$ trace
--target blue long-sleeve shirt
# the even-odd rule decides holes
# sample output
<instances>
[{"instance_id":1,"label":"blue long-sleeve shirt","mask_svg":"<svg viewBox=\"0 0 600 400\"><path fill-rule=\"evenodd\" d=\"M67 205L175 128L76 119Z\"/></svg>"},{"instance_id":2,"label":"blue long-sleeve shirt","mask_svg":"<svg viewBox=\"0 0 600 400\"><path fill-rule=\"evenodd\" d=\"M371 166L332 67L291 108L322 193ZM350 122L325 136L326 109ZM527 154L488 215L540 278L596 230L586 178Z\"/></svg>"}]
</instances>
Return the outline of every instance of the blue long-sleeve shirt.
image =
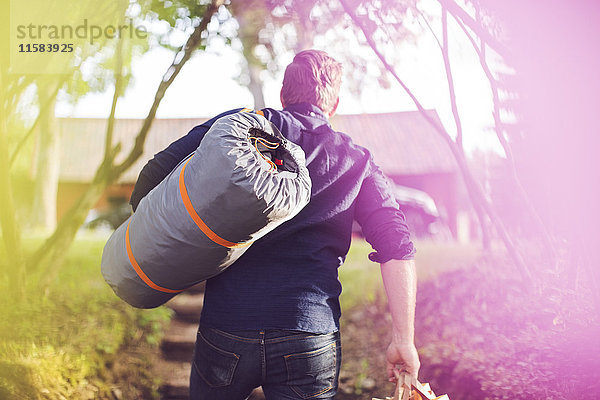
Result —
<instances>
[{"instance_id":1,"label":"blue long-sleeve shirt","mask_svg":"<svg viewBox=\"0 0 600 400\"><path fill-rule=\"evenodd\" d=\"M201 324L220 329L234 331L239 330L282 329L321 333L329 333L339 329L341 283L338 279L338 269L342 264L350 247L353 219L358 221L365 237L375 251L368 256L374 262L385 262L391 259L412 259L415 252L404 217L389 188L387 180L372 158L368 150L353 143L348 135L332 130L327 118L318 107L303 102L286 107L283 111L268 108L263 110L265 117L273 123L287 139L301 146L305 153L312 184L311 201L298 215L255 242L238 260L223 273L207 281ZM195 150L213 122L220 117L241 110L237 109L222 114L196 127L151 159L141 172L130 201L135 210L140 200L168 174L182 159Z\"/></svg>"}]
</instances>

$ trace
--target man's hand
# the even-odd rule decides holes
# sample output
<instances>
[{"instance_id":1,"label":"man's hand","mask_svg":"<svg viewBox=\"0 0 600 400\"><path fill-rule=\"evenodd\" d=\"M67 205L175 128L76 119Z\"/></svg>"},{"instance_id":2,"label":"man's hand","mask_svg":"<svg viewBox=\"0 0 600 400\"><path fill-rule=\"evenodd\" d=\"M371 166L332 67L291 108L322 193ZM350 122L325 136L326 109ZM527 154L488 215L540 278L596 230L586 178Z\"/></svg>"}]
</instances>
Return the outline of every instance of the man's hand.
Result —
<instances>
[{"instance_id":1,"label":"man's hand","mask_svg":"<svg viewBox=\"0 0 600 400\"><path fill-rule=\"evenodd\" d=\"M420 360L415 346L411 343L399 343L393 341L388 347L386 354L387 362L387 369L388 377L391 382L395 382L399 373L404 372L417 378L420 366ZM394 374L395 371L399 372Z\"/></svg>"}]
</instances>

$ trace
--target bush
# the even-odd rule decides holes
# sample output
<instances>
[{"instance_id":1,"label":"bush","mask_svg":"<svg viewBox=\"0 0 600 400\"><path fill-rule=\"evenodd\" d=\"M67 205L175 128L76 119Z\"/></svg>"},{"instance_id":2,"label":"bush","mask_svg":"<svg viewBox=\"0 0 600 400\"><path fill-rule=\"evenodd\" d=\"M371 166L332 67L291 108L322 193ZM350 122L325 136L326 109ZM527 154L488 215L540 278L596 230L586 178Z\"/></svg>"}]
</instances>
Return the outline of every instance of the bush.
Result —
<instances>
[{"instance_id":1,"label":"bush","mask_svg":"<svg viewBox=\"0 0 600 400\"><path fill-rule=\"evenodd\" d=\"M0 311L0 399L11 399L66 398L70 399L113 398L113 390L147 398L153 397L156 384L143 361L144 353L156 346L163 324L170 318L166 309L144 311L131 308L115 296L111 289L104 283L99 270L100 256L105 239L77 240L71 250L67 260L55 282L42 293L35 282L28 282L25 301L2 297ZM121 387L123 383L113 371L125 357L130 365L131 382L125 382L127 388ZM6 281L1 281L0 292L7 293Z\"/></svg>"},{"instance_id":2,"label":"bush","mask_svg":"<svg viewBox=\"0 0 600 400\"><path fill-rule=\"evenodd\" d=\"M541 272L537 274L535 288L520 281L517 274L506 270L507 262L500 258L480 262L477 268L447 272L434 281L422 283L419 288L416 325L418 345L422 363L421 375L431 382L433 387L455 399L554 399L577 398L600 398L600 334L598 312L593 306L591 289L583 281L569 286L562 273Z\"/></svg>"}]
</instances>

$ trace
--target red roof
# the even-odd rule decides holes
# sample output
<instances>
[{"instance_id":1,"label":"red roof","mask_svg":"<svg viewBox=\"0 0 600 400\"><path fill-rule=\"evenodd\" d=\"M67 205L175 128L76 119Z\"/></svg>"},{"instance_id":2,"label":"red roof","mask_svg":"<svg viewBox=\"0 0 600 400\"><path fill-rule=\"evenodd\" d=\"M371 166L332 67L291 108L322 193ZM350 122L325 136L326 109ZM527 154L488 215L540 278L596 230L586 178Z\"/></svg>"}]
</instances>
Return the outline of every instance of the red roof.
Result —
<instances>
[{"instance_id":1,"label":"red roof","mask_svg":"<svg viewBox=\"0 0 600 400\"><path fill-rule=\"evenodd\" d=\"M402 112L373 114L341 115L332 117L331 122L334 129L344 132L351 136L354 142L365 147L371 151L376 162L387 175L409 175L453 172L457 170L456 163L447 144L431 125L417 110L413 112ZM428 115L442 125L437 114L434 110L427 110Z\"/></svg>"},{"instance_id":2,"label":"red roof","mask_svg":"<svg viewBox=\"0 0 600 400\"><path fill-rule=\"evenodd\" d=\"M398 112L381 114L337 115L332 118L331 122L334 129L347 133L358 144L368 148L383 171L389 175L402 175L455 172L456 165L451 153L444 141L418 112ZM89 182L102 160L107 119L69 118L59 119L59 128L61 132L61 155L60 180L64 182ZM155 119L146 141L143 156L121 177L120 182L135 182L142 167L155 154L186 133L193 127L203 122L206 118L197 119ZM115 123L113 144L120 142L122 149L117 162L123 159L133 146L134 138L144 121L140 119L117 119ZM432 117L439 120L435 111L428 111Z\"/></svg>"}]
</instances>

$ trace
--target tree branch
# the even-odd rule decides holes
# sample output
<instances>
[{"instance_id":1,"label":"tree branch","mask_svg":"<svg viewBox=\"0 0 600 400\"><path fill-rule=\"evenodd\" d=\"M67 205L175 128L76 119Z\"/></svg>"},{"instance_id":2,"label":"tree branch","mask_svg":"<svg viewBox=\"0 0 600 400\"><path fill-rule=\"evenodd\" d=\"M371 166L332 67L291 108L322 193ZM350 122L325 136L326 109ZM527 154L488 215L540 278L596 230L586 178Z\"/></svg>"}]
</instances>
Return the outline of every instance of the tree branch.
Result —
<instances>
[{"instance_id":1,"label":"tree branch","mask_svg":"<svg viewBox=\"0 0 600 400\"><path fill-rule=\"evenodd\" d=\"M163 76L155 95L154 101L144 122L136 138L135 145L125 160L114 168L114 174L118 177L132 165L143 153L143 149L146 137L154 120L158 108L167 90L200 43L202 39L202 34L206 29L213 15L224 2L224 0L213 0L206 10L200 23L195 29L181 49L176 54L172 63Z\"/></svg>"},{"instance_id":2,"label":"tree branch","mask_svg":"<svg viewBox=\"0 0 600 400\"><path fill-rule=\"evenodd\" d=\"M468 191L475 206L481 206L495 226L509 254L522 277L526 281L531 282L532 278L531 271L514 245L503 224L485 198L481 189L471 174L463 154L458 148L448 133L437 121L430 117L416 97L398 75L395 70L387 61L383 55L377 48L375 43L355 13L348 5L346 0L339 0L344 10L363 33L368 44L386 68L394 77L411 98L425 120L431 124L435 129L449 145L450 149L456 160L464 179Z\"/></svg>"},{"instance_id":3,"label":"tree branch","mask_svg":"<svg viewBox=\"0 0 600 400\"><path fill-rule=\"evenodd\" d=\"M86 190L60 221L55 231L38 249L28 260L28 267L32 268L35 266L43 271L54 270L62 262L66 248L70 245L79 227L83 222L88 211L97 201L102 194L107 185L119 178L142 154L144 143L161 101L167 89L172 83L183 66L189 59L192 53L200 43L202 33L206 28L212 16L224 2L224 0L213 0L204 13L202 21L192 34L186 43L177 54L173 62L164 75L157 90L153 104L136 138L135 145L125 160L120 165L112 166L114 155L119 151L119 146L114 147L111 152L106 154L102 163L96 171L94 178ZM48 264L43 266L39 264Z\"/></svg>"},{"instance_id":4,"label":"tree branch","mask_svg":"<svg viewBox=\"0 0 600 400\"><path fill-rule=\"evenodd\" d=\"M440 48L440 51L443 51L442 45L438 37L423 12L417 8L417 12L418 11L421 18L424 22L434 38L437 43L439 48Z\"/></svg>"},{"instance_id":5,"label":"tree branch","mask_svg":"<svg viewBox=\"0 0 600 400\"><path fill-rule=\"evenodd\" d=\"M8 102L12 99L15 99L17 93L21 93L25 88L34 82L33 78L30 76L22 76L24 77L19 77L20 81L15 81L13 85L10 85L10 88L5 98L6 106L8 110Z\"/></svg>"},{"instance_id":6,"label":"tree branch","mask_svg":"<svg viewBox=\"0 0 600 400\"><path fill-rule=\"evenodd\" d=\"M513 155L511 146L504 133L504 125L501 119L500 112L499 88L496 80L487 62L486 53L486 42L481 38L480 48L461 20L455 19L471 43L479 59L482 68L488 80L492 94L493 104L493 108L494 130L507 158L508 166L511 176L517 188L519 195L526 208L533 218L543 242L545 253L549 255L550 259L554 262L558 256L552 242L551 236L544 222L531 201L521 182L517 169L516 162Z\"/></svg>"},{"instance_id":7,"label":"tree branch","mask_svg":"<svg viewBox=\"0 0 600 400\"><path fill-rule=\"evenodd\" d=\"M122 56L123 46L123 41L120 37L115 49L116 55L114 75L115 73L115 85L111 108L107 124L107 128L105 138L105 142L103 162L104 167L109 171L111 170L113 166L114 154L112 146L112 140L113 136L117 103L121 93L122 79L122 66L123 60Z\"/></svg>"},{"instance_id":8,"label":"tree branch","mask_svg":"<svg viewBox=\"0 0 600 400\"><path fill-rule=\"evenodd\" d=\"M10 290L15 292L14 294L19 297L23 294L25 272L23 255L21 245L21 240L19 224L16 219L12 187L10 178L8 160L8 142L7 138L8 134L6 123L7 119L7 111L5 101L5 87L6 71L3 67L0 71L0 185L3 189L3 193L0 196L0 225L2 229L2 238L6 252L7 265L0 265L0 267L7 268L4 272L8 279Z\"/></svg>"},{"instance_id":9,"label":"tree branch","mask_svg":"<svg viewBox=\"0 0 600 400\"><path fill-rule=\"evenodd\" d=\"M394 68L389 64L384 56L378 49L374 41L353 10L351 10L346 0L340 0L340 2L345 11L353 21L362 31L368 44L382 63L387 71L394 77L411 99L424 118L440 133L448 138L452 143L452 140L443 127L437 121L430 117L418 99L404 82L397 74Z\"/></svg>"},{"instance_id":10,"label":"tree branch","mask_svg":"<svg viewBox=\"0 0 600 400\"><path fill-rule=\"evenodd\" d=\"M455 86L453 78L449 55L448 35L447 18L448 12L442 4L442 37L443 43L442 47L442 52L449 91L452 112L455 122L457 133L456 138L456 142L460 150L464 152L463 145L463 135L462 124L457 104Z\"/></svg>"},{"instance_id":11,"label":"tree branch","mask_svg":"<svg viewBox=\"0 0 600 400\"><path fill-rule=\"evenodd\" d=\"M42 114L42 110L50 106L50 105L54 100L58 93L60 89L68 79L68 75L67 74L57 85L51 95L44 104L39 104L40 110L33 124L28 131L24 137L20 140L12 154L10 158L9 167L11 169L19 153L29 138L32 137L39 122L41 118Z\"/></svg>"},{"instance_id":12,"label":"tree branch","mask_svg":"<svg viewBox=\"0 0 600 400\"><path fill-rule=\"evenodd\" d=\"M505 58L510 52L508 48L489 33L486 29L481 26L481 24L472 17L461 7L452 0L438 0L453 16L455 19L459 19L466 25L479 37L484 40L499 54Z\"/></svg>"}]
</instances>

